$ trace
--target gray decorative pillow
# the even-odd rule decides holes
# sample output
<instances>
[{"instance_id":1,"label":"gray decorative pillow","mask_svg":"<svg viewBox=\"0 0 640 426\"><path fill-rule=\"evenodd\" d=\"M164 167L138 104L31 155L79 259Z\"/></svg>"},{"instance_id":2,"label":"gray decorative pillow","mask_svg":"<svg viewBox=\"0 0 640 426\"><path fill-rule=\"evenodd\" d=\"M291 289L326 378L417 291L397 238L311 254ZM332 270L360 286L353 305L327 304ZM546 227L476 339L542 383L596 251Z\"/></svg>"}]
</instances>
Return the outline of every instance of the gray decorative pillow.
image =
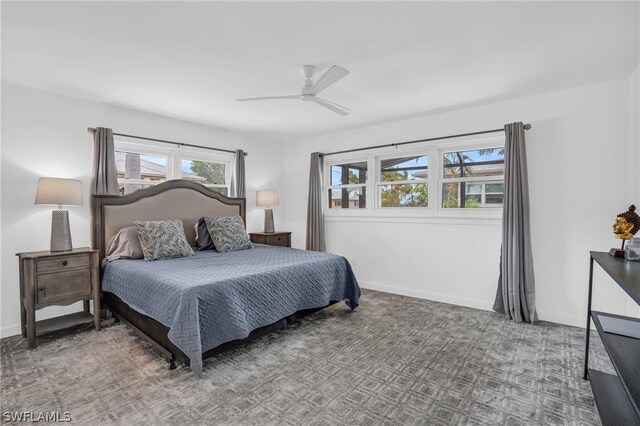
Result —
<instances>
[{"instance_id":1,"label":"gray decorative pillow","mask_svg":"<svg viewBox=\"0 0 640 426\"><path fill-rule=\"evenodd\" d=\"M144 255L136 228L133 226L122 228L110 241L105 254L107 260L112 261L119 259L143 259Z\"/></svg>"},{"instance_id":2,"label":"gray decorative pillow","mask_svg":"<svg viewBox=\"0 0 640 426\"><path fill-rule=\"evenodd\" d=\"M220 252L226 252L252 248L253 246L245 229L243 219L239 216L231 216L227 217L206 217L205 222L209 233L217 251Z\"/></svg>"},{"instance_id":3,"label":"gray decorative pillow","mask_svg":"<svg viewBox=\"0 0 640 426\"><path fill-rule=\"evenodd\" d=\"M151 261L161 259L192 256L194 252L187 241L181 220L173 219L172 220L150 221L136 221L134 222L140 241L144 255L145 260Z\"/></svg>"},{"instance_id":4,"label":"gray decorative pillow","mask_svg":"<svg viewBox=\"0 0 640 426\"><path fill-rule=\"evenodd\" d=\"M200 217L195 227L196 227L196 245L199 251L204 250L215 250L215 246L210 236L204 217Z\"/></svg>"}]
</instances>

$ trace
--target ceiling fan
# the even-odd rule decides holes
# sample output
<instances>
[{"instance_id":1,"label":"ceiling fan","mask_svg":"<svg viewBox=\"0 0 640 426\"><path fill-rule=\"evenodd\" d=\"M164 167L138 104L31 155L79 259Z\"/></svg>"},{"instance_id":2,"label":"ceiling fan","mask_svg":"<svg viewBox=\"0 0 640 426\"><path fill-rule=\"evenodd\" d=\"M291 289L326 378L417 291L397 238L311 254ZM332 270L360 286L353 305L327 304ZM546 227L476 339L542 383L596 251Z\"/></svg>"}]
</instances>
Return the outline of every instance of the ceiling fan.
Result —
<instances>
[{"instance_id":1,"label":"ceiling fan","mask_svg":"<svg viewBox=\"0 0 640 426\"><path fill-rule=\"evenodd\" d=\"M340 66L334 65L330 68L313 84L312 77L317 67L310 65L303 65L300 71L305 79L305 84L302 89L300 95L274 96L237 99L238 102L265 100L290 99L296 99L307 102L313 102L343 116L347 115L353 111L336 103L315 96L349 74L349 71Z\"/></svg>"}]
</instances>

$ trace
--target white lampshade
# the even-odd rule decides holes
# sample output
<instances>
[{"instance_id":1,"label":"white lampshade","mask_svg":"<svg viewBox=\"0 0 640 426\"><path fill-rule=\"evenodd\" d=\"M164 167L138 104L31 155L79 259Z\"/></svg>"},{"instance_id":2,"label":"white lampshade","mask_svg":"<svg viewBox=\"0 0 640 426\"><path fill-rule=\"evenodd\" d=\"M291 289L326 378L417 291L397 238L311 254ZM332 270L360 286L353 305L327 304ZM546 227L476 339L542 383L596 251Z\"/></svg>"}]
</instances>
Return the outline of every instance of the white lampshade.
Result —
<instances>
[{"instance_id":1,"label":"white lampshade","mask_svg":"<svg viewBox=\"0 0 640 426\"><path fill-rule=\"evenodd\" d=\"M82 184L80 180L43 177L39 179L34 204L65 205L83 205L82 190Z\"/></svg>"},{"instance_id":2,"label":"white lampshade","mask_svg":"<svg viewBox=\"0 0 640 426\"><path fill-rule=\"evenodd\" d=\"M256 205L259 206L269 207L274 206L279 206L279 201L278 192L275 190L259 190L256 194Z\"/></svg>"}]
</instances>

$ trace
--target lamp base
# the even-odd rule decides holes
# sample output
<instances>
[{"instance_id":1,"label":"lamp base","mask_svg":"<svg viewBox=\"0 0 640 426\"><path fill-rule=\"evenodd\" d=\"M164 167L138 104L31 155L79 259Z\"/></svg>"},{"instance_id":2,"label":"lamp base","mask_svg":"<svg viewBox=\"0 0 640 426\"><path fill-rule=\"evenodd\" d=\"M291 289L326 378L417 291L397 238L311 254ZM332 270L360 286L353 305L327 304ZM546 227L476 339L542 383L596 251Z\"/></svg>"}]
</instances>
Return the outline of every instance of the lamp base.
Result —
<instances>
[{"instance_id":1,"label":"lamp base","mask_svg":"<svg viewBox=\"0 0 640 426\"><path fill-rule=\"evenodd\" d=\"M52 210L52 226L51 231L50 252L65 252L72 251L72 243L69 224L69 218L68 211L64 210Z\"/></svg>"},{"instance_id":2,"label":"lamp base","mask_svg":"<svg viewBox=\"0 0 640 426\"><path fill-rule=\"evenodd\" d=\"M267 208L266 210L265 208L265 216L264 233L275 233L274 226L273 213L272 209Z\"/></svg>"}]
</instances>

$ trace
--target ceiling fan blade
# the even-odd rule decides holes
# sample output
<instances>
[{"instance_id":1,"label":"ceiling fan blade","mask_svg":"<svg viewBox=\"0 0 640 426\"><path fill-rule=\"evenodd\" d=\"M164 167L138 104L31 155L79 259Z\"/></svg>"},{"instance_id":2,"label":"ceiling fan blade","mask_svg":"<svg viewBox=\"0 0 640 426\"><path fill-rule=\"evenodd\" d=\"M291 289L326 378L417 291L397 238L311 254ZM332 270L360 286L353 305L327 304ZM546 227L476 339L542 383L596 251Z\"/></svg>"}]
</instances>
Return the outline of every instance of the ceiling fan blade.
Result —
<instances>
[{"instance_id":1,"label":"ceiling fan blade","mask_svg":"<svg viewBox=\"0 0 640 426\"><path fill-rule=\"evenodd\" d=\"M259 97L247 98L237 99L236 101L242 102L247 101L267 100L282 99L299 99L301 95L290 95L286 96L279 96Z\"/></svg>"},{"instance_id":2,"label":"ceiling fan blade","mask_svg":"<svg viewBox=\"0 0 640 426\"><path fill-rule=\"evenodd\" d=\"M346 107L331 101L321 98L315 97L315 99L321 102L327 103L333 105L333 106L341 109L349 113L351 113L354 111Z\"/></svg>"},{"instance_id":3,"label":"ceiling fan blade","mask_svg":"<svg viewBox=\"0 0 640 426\"><path fill-rule=\"evenodd\" d=\"M335 65L333 65L330 69L325 72L305 94L315 95L326 89L335 83L349 74L349 71L342 67Z\"/></svg>"},{"instance_id":4,"label":"ceiling fan blade","mask_svg":"<svg viewBox=\"0 0 640 426\"><path fill-rule=\"evenodd\" d=\"M329 101L319 98L314 97L310 100L342 116L346 116L352 111L347 108Z\"/></svg>"}]
</instances>

